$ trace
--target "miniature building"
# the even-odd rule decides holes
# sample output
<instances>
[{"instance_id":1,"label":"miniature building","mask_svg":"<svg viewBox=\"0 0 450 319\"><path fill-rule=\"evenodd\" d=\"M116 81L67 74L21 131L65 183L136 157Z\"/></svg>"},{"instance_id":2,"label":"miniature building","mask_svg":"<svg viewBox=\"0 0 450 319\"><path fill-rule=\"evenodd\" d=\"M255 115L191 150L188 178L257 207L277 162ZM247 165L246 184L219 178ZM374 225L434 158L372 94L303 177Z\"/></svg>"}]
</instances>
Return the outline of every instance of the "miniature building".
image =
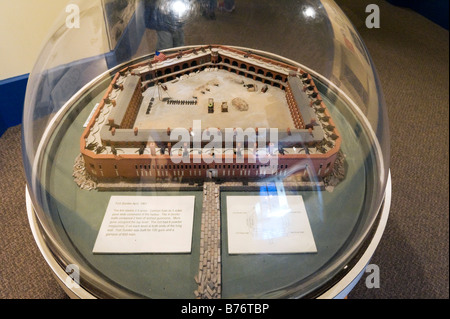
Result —
<instances>
[{"instance_id":1,"label":"miniature building","mask_svg":"<svg viewBox=\"0 0 450 319\"><path fill-rule=\"evenodd\" d=\"M227 102L223 102L221 108L223 113L229 112L228 111L228 104Z\"/></svg>"},{"instance_id":2,"label":"miniature building","mask_svg":"<svg viewBox=\"0 0 450 319\"><path fill-rule=\"evenodd\" d=\"M142 101L141 84L141 77L132 75L125 79L123 86L122 94L119 95L119 97L115 103L116 104L108 120L110 126L115 127L122 129L132 128L136 119L137 114Z\"/></svg>"},{"instance_id":3,"label":"miniature building","mask_svg":"<svg viewBox=\"0 0 450 319\"><path fill-rule=\"evenodd\" d=\"M164 178L176 178L193 179L208 178L231 179L235 178L248 179L271 175L287 176L294 174L325 176L331 172L341 145L340 137L326 106L323 102L311 76L294 66L267 57L224 46L209 46L185 50L165 57L164 61L152 60L128 67L117 73L81 139L81 153L84 159L87 172L98 179L113 180L119 178L152 180ZM285 105L295 127L278 127L278 150L274 150L267 145L234 145L233 163L226 163L225 144L222 152L218 150L206 155L195 149L193 139L183 147L183 156L190 158L189 163L173 163L170 156L175 141L170 138L171 129L142 128L135 125L140 109L144 108L143 115L152 116L150 112L157 102L153 97L150 104L142 103L143 99L142 93L151 88L162 86L166 95L170 93L170 84L177 82L179 78L198 74L212 68L228 72L232 75L263 83L263 91L257 91L249 94L266 94L268 85L285 93ZM277 156L277 164L273 167L257 158L255 163L256 147L266 147L271 150L269 156ZM228 103L223 102L219 116L229 116ZM195 110L198 100L196 95L191 103L177 103ZM269 133L256 126L254 128L258 135L266 134L269 142ZM89 145L101 145L103 152L92 150ZM200 146L204 147L211 140L202 138ZM211 104L214 112L214 99L210 98L207 105ZM218 128L218 133L224 136L227 131ZM100 119L107 113L108 120L104 122ZM171 108L170 103L170 98L165 107ZM111 96L118 96L113 102ZM204 89L205 94L213 94ZM241 147L248 148L244 152Z\"/></svg>"},{"instance_id":4,"label":"miniature building","mask_svg":"<svg viewBox=\"0 0 450 319\"><path fill-rule=\"evenodd\" d=\"M208 113L214 113L214 99L210 98L208 102Z\"/></svg>"}]
</instances>

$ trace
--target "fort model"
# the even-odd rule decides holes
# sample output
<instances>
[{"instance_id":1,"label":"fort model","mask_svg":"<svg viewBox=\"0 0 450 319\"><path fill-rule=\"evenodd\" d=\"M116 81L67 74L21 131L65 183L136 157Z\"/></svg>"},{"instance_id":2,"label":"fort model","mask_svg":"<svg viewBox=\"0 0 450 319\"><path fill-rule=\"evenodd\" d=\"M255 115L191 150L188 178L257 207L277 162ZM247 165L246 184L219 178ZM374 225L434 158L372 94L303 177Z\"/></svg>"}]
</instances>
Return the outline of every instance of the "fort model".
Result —
<instances>
[{"instance_id":1,"label":"fort model","mask_svg":"<svg viewBox=\"0 0 450 319\"><path fill-rule=\"evenodd\" d=\"M192 47L167 56L162 54L148 61L127 67L116 73L103 98L98 105L81 137L80 148L86 172L97 181L136 180L142 181L215 179L222 180L238 179L243 180L259 179L271 176L313 176L326 177L332 170L341 147L341 137L311 75L296 66L253 52L220 45L211 45L199 47ZM267 134L267 146L249 142L228 144L224 143L213 152L204 146L210 143L210 133L226 135L226 128L254 129L257 135ZM170 139L175 127L189 129L191 141L183 144L181 149L174 150L178 140ZM276 164L272 165L257 156L258 148L268 148L267 156L276 157ZM201 121L201 145L195 146L193 124L196 120ZM278 144L271 148L269 128L278 128ZM174 163L171 156L175 152L180 152L186 161Z\"/></svg>"}]
</instances>

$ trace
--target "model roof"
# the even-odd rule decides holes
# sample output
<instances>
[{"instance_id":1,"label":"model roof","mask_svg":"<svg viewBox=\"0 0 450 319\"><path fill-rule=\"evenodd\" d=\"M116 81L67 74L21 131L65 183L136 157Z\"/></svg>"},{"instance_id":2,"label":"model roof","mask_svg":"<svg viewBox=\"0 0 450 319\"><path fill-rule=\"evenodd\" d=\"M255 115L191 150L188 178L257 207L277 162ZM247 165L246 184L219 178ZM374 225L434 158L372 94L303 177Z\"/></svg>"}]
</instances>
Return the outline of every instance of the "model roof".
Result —
<instances>
[{"instance_id":1,"label":"model roof","mask_svg":"<svg viewBox=\"0 0 450 319\"><path fill-rule=\"evenodd\" d=\"M309 106L311 101L305 92L303 92L303 84L299 77L288 76L288 82L290 86L295 100L296 100L299 111L303 119L305 124L310 124L313 119L318 123L317 117L313 109Z\"/></svg>"},{"instance_id":2,"label":"model roof","mask_svg":"<svg viewBox=\"0 0 450 319\"><path fill-rule=\"evenodd\" d=\"M138 85L141 77L135 75L131 75L125 78L123 85L123 91L120 92L117 100L116 105L113 109L110 114L109 119L113 120L115 125L121 125L126 113L131 100Z\"/></svg>"}]
</instances>

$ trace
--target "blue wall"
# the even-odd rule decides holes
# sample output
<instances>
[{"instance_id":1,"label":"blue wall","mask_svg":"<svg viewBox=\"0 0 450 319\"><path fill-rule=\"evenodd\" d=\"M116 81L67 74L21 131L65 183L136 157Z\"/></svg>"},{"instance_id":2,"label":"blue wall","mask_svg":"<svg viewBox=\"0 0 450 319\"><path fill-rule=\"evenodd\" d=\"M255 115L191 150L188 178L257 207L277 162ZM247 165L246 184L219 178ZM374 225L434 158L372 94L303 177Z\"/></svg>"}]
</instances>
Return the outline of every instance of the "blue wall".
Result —
<instances>
[{"instance_id":1,"label":"blue wall","mask_svg":"<svg viewBox=\"0 0 450 319\"><path fill-rule=\"evenodd\" d=\"M388 0L391 4L410 8L415 11L432 21L444 28L449 30L449 0Z\"/></svg>"},{"instance_id":2,"label":"blue wall","mask_svg":"<svg viewBox=\"0 0 450 319\"><path fill-rule=\"evenodd\" d=\"M27 74L0 81L0 136L10 127L20 124L22 121L23 108L25 96L26 89L28 80L28 74Z\"/></svg>"}]
</instances>

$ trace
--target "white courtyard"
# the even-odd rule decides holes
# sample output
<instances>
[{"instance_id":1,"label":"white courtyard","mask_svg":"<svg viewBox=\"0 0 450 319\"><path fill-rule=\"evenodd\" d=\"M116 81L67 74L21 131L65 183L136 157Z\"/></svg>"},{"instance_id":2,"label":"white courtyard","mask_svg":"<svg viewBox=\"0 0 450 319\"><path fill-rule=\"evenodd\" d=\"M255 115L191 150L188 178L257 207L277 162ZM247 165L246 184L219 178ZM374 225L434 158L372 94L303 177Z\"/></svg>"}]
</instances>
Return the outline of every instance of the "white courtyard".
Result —
<instances>
[{"instance_id":1,"label":"white courtyard","mask_svg":"<svg viewBox=\"0 0 450 319\"><path fill-rule=\"evenodd\" d=\"M210 68L200 72L190 74L164 84L167 90L154 86L149 88L143 93L144 98L136 120L135 127L143 129L191 128L194 120L201 120L203 129L210 127L225 129L226 128L276 128L280 129L295 128L291 117L284 90L268 85L268 90L264 94L261 90L265 84L261 82L223 70ZM232 105L232 101L237 98L244 100L248 105L248 111L241 111ZM184 101L192 101L197 100L197 105L168 104L165 99ZM215 107L214 113L208 113L208 102L210 98L214 99ZM228 113L222 113L221 106L224 101L228 104ZM153 105L149 114L147 114L147 109L153 97ZM257 88L254 92L248 89L249 85Z\"/></svg>"}]
</instances>

